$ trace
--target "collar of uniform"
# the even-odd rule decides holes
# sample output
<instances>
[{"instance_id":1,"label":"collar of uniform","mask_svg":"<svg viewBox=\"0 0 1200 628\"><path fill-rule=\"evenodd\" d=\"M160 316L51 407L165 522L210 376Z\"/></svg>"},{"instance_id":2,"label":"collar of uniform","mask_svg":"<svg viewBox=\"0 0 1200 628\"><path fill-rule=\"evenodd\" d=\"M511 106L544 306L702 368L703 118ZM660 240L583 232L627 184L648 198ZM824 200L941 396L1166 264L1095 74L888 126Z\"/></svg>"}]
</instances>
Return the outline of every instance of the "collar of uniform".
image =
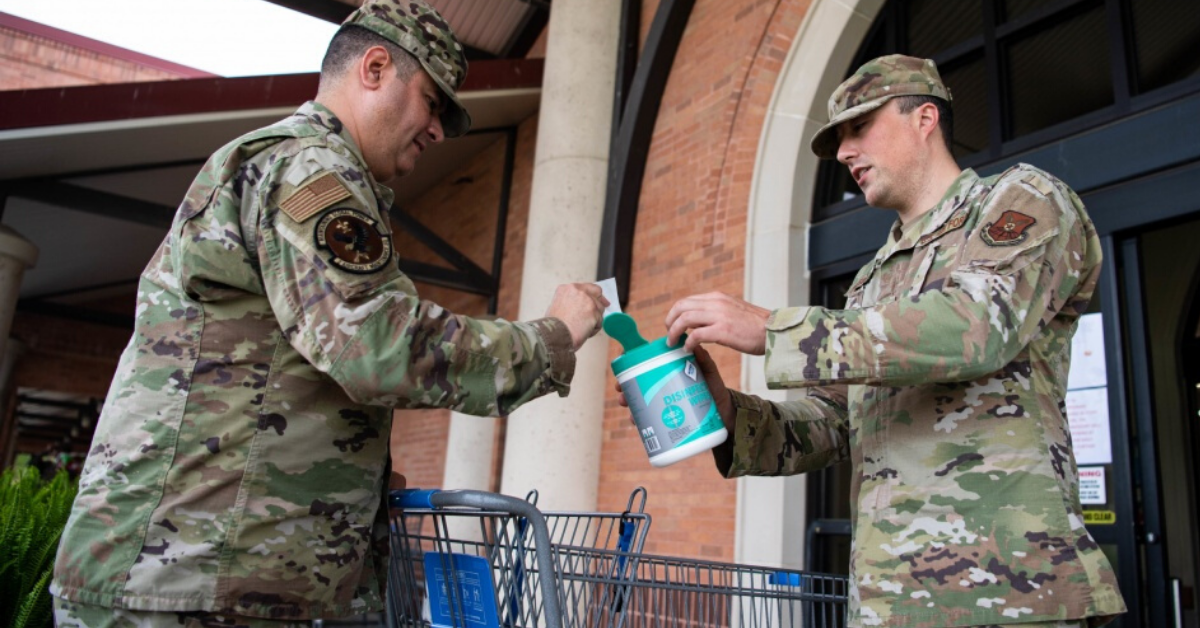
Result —
<instances>
[{"instance_id":1,"label":"collar of uniform","mask_svg":"<svg viewBox=\"0 0 1200 628\"><path fill-rule=\"evenodd\" d=\"M373 189L377 197L385 206L390 207L394 199L394 192L386 186L382 185L376 181L367 166L359 148L345 126L330 109L315 101L307 101L293 115L301 116L318 125L328 129L342 142L354 157L360 167L361 172Z\"/></svg>"},{"instance_id":2,"label":"collar of uniform","mask_svg":"<svg viewBox=\"0 0 1200 628\"><path fill-rule=\"evenodd\" d=\"M909 225L902 226L898 220L894 226L888 244L894 244L890 251L895 252L914 248L920 239L939 230L963 205L967 198L967 194L980 179L972 169L968 168L962 171L935 206Z\"/></svg>"}]
</instances>

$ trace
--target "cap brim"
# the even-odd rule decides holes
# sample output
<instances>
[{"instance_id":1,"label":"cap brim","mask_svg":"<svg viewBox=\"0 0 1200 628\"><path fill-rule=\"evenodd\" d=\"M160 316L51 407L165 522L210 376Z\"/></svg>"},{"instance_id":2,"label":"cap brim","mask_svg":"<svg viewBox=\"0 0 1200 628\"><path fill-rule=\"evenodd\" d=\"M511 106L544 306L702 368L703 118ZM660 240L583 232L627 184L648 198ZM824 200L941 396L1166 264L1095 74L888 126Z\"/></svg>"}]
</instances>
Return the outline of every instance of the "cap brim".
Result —
<instances>
[{"instance_id":1,"label":"cap brim","mask_svg":"<svg viewBox=\"0 0 1200 628\"><path fill-rule=\"evenodd\" d=\"M879 108L894 96L890 95L886 97L873 100L842 111L816 132L810 141L810 148L817 157L823 159L835 159L840 142L838 141L836 131L838 126L845 122L853 119Z\"/></svg>"},{"instance_id":2,"label":"cap brim","mask_svg":"<svg viewBox=\"0 0 1200 628\"><path fill-rule=\"evenodd\" d=\"M470 130L472 123L469 113L455 95L443 90L443 94L448 98L440 118L445 138L455 138L464 135Z\"/></svg>"},{"instance_id":3,"label":"cap brim","mask_svg":"<svg viewBox=\"0 0 1200 628\"><path fill-rule=\"evenodd\" d=\"M446 138L460 137L468 132L472 123L469 113L458 98L455 92L439 78L438 74L428 68L422 59L422 65L427 73L439 88L445 98L444 107L440 117L443 129L443 133Z\"/></svg>"}]
</instances>

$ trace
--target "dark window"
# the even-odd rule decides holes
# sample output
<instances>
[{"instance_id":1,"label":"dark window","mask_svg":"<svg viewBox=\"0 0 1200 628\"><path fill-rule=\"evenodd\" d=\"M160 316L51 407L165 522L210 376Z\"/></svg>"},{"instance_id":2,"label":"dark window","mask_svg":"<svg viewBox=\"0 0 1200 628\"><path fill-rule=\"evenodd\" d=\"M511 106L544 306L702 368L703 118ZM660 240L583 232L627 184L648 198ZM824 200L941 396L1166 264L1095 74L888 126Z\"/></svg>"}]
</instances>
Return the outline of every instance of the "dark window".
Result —
<instances>
[{"instance_id":1,"label":"dark window","mask_svg":"<svg viewBox=\"0 0 1200 628\"><path fill-rule=\"evenodd\" d=\"M1005 11L1005 17L1009 20L1023 16L1035 10L1054 4L1062 0L1005 0L1003 4Z\"/></svg>"},{"instance_id":2,"label":"dark window","mask_svg":"<svg viewBox=\"0 0 1200 628\"><path fill-rule=\"evenodd\" d=\"M1105 13L1101 6L1037 33L1012 42L1009 47L1008 68L1012 123L1011 137L1019 137L1083 115L1112 104L1114 99L1108 38L1097 35L1105 32Z\"/></svg>"},{"instance_id":3,"label":"dark window","mask_svg":"<svg viewBox=\"0 0 1200 628\"><path fill-rule=\"evenodd\" d=\"M842 520L848 522L851 516L851 507L849 497L853 469L849 463L844 462L827 468L807 474L807 514L810 524L817 520ZM843 261L813 274L810 298L811 303L833 309L843 309L847 302L845 294L851 286L859 268L872 261L873 256L867 255ZM850 563L850 537L831 527L832 532L828 531L818 538L812 538L813 545L806 548L811 570L827 573L846 574Z\"/></svg>"},{"instance_id":4,"label":"dark window","mask_svg":"<svg viewBox=\"0 0 1200 628\"><path fill-rule=\"evenodd\" d=\"M972 2L936 0L911 0L908 4L908 48L913 56L930 57L974 37L978 37L982 32L982 16L978 2Z\"/></svg>"},{"instance_id":5,"label":"dark window","mask_svg":"<svg viewBox=\"0 0 1200 628\"><path fill-rule=\"evenodd\" d=\"M1137 60L1137 72L1139 92L1145 92L1200 75L1200 2L1171 0L1138 0L1132 3L1132 18Z\"/></svg>"},{"instance_id":6,"label":"dark window","mask_svg":"<svg viewBox=\"0 0 1200 628\"><path fill-rule=\"evenodd\" d=\"M959 159L982 151L988 147L988 110L986 80L986 71L982 54L939 68L944 83L950 86L954 112L954 142L953 155Z\"/></svg>"},{"instance_id":7,"label":"dark window","mask_svg":"<svg viewBox=\"0 0 1200 628\"><path fill-rule=\"evenodd\" d=\"M953 155L965 166L979 167L1200 90L1200 3L1195 0L957 0L949 2L930 0L893 0L884 5L857 55L846 71L847 76L861 64L880 55L898 52L934 59L953 96L955 122ZM820 166L814 197L814 223L860 208L865 202L843 167L831 162Z\"/></svg>"}]
</instances>

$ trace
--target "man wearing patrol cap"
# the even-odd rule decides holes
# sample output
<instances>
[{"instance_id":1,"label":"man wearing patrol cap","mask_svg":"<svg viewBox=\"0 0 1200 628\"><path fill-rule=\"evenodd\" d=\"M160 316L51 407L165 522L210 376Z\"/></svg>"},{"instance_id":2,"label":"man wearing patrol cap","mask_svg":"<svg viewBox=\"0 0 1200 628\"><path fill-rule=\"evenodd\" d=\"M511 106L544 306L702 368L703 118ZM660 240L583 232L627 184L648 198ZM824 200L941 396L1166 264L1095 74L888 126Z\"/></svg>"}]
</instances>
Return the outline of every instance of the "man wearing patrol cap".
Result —
<instances>
[{"instance_id":1,"label":"man wearing patrol cap","mask_svg":"<svg viewBox=\"0 0 1200 628\"><path fill-rule=\"evenodd\" d=\"M951 154L951 98L932 61L891 54L867 63L832 93L828 123L811 139L813 153L845 164L871 205L899 213L886 243L853 281L845 310L798 306L769 311L721 293L691 296L676 303L666 318L672 339L687 331L689 346L712 342L765 357L766 379L772 388L804 387L804 398L777 403L727 389L707 352L696 353L733 439L713 451L718 468L725 476L797 474L849 459L852 464L853 537L849 625L917 628L1011 624L1040 627L1098 626L1125 610L1111 565L1084 527L1064 403L1071 337L1093 294L1102 257L1095 230L1077 196L1061 180L1024 163L987 179L958 167Z\"/></svg>"},{"instance_id":2,"label":"man wearing patrol cap","mask_svg":"<svg viewBox=\"0 0 1200 628\"><path fill-rule=\"evenodd\" d=\"M388 484L392 408L442 407L480 415L501 415L549 391L566 395L574 372L574 353L598 328L605 301L595 284L560 285L544 318L528 322L487 321L456 315L418 297L412 281L397 269L388 214L394 193L380 184L410 171L428 145L467 132L471 120L455 96L467 70L461 47L441 17L425 4L410 0L369 0L351 15L328 46L317 98L283 121L240 137L214 153L191 185L166 238L141 277L134 334L122 358L81 476L79 493L60 545L51 589L59 626L279 626L379 610L386 565L377 547L388 531L383 497Z\"/></svg>"}]
</instances>

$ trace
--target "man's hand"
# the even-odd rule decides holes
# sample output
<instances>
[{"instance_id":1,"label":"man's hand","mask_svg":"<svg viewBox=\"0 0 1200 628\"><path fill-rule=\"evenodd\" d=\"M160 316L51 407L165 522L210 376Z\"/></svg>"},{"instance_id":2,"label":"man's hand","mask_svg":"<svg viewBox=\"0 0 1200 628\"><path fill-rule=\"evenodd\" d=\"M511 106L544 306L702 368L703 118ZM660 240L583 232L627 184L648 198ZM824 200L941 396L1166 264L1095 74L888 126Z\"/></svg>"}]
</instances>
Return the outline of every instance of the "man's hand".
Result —
<instances>
[{"instance_id":1,"label":"man's hand","mask_svg":"<svg viewBox=\"0 0 1200 628\"><path fill-rule=\"evenodd\" d=\"M670 344L676 344L682 334L687 333L686 348L694 351L701 342L712 342L747 354L760 355L765 353L766 331L766 322L770 315L770 311L724 293L714 292L687 297L676 302L667 315L666 322Z\"/></svg>"},{"instance_id":2,"label":"man's hand","mask_svg":"<svg viewBox=\"0 0 1200 628\"><path fill-rule=\"evenodd\" d=\"M704 377L720 416L724 424L729 431L733 431L735 422L735 414L730 393L714 361L709 353L701 347L695 347L694 352L697 366ZM618 393L618 402L620 406L628 408L628 403L618 382L614 387Z\"/></svg>"},{"instance_id":3,"label":"man's hand","mask_svg":"<svg viewBox=\"0 0 1200 628\"><path fill-rule=\"evenodd\" d=\"M603 311L610 304L604 296L599 286L589 283L559 284L545 316L560 319L566 324L570 332L574 349L577 351L585 341L594 335L600 330L603 317Z\"/></svg>"},{"instance_id":4,"label":"man's hand","mask_svg":"<svg viewBox=\"0 0 1200 628\"><path fill-rule=\"evenodd\" d=\"M406 487L406 480L405 476L393 470L389 479L389 489L393 491L398 490L404 490Z\"/></svg>"}]
</instances>

